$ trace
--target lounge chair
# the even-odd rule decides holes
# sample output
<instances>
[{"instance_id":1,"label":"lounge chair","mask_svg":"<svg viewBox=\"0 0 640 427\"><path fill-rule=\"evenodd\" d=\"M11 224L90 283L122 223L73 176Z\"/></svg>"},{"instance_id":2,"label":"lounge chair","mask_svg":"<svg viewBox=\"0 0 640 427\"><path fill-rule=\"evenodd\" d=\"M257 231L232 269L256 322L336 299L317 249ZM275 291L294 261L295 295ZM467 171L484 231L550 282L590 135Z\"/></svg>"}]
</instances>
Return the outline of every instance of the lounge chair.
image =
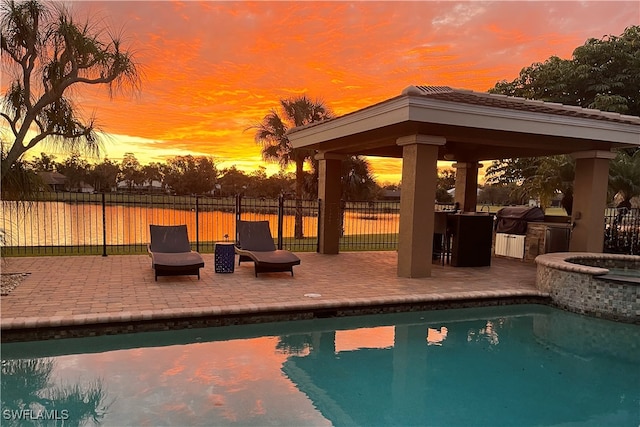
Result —
<instances>
[{"instance_id":1,"label":"lounge chair","mask_svg":"<svg viewBox=\"0 0 640 427\"><path fill-rule=\"evenodd\" d=\"M300 264L300 259L294 254L286 250L277 250L270 230L268 221L238 221L237 226L238 230L238 238L236 246L236 252L239 256L238 264L244 261L254 261L255 276L257 277L259 272L277 272L290 271L293 277L293 266Z\"/></svg>"},{"instance_id":2,"label":"lounge chair","mask_svg":"<svg viewBox=\"0 0 640 427\"><path fill-rule=\"evenodd\" d=\"M189 242L186 225L166 226L150 225L150 232L151 242L148 246L148 250L152 259L152 267L155 271L155 281L160 276L185 275L197 275L200 280L199 268L204 267L204 261L201 255L197 252L192 251Z\"/></svg>"}]
</instances>

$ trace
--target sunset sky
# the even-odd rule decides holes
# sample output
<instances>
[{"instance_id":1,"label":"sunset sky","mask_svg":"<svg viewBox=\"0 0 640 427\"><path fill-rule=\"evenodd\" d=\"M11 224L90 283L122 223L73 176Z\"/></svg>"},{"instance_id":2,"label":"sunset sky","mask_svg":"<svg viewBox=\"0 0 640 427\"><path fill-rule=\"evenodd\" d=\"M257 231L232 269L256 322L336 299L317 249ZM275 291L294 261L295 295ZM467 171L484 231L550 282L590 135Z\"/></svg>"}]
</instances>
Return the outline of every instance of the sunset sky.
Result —
<instances>
[{"instance_id":1,"label":"sunset sky","mask_svg":"<svg viewBox=\"0 0 640 427\"><path fill-rule=\"evenodd\" d=\"M582 1L552 2L447 2L424 1L402 2L265 2L76 1L69 4L77 18L93 17L124 36L125 45L134 52L143 77L142 90L137 96L108 98L105 88L83 88L75 93L84 116L96 115L101 129L109 134L102 154L119 161L125 152L133 152L143 164L185 154L212 156L221 168L235 165L246 172L265 165L268 175L279 170L277 165L264 162L251 130L281 99L303 94L323 100L338 116L397 95L408 85L445 85L484 92L500 80L514 80L522 68L555 55L566 58L589 38L622 33L625 27L640 24L640 2ZM399 181L400 160L370 159L379 182ZM66 157L65 153L56 153L58 161ZM37 147L31 154L38 155L42 149Z\"/></svg>"}]
</instances>

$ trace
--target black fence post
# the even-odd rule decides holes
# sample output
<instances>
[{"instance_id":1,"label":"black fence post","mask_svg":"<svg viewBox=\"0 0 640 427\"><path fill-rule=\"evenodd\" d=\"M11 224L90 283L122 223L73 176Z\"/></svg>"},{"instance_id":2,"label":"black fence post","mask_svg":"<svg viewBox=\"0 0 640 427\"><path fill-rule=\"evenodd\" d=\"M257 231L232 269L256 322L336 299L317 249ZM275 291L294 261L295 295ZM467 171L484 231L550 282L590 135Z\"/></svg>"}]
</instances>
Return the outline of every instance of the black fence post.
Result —
<instances>
[{"instance_id":1,"label":"black fence post","mask_svg":"<svg viewBox=\"0 0 640 427\"><path fill-rule=\"evenodd\" d=\"M242 198L242 194L236 194L235 207L235 231L236 229L235 237L235 241L237 242L239 241L238 228L238 223L241 219L242 204L241 200Z\"/></svg>"},{"instance_id":2,"label":"black fence post","mask_svg":"<svg viewBox=\"0 0 640 427\"><path fill-rule=\"evenodd\" d=\"M278 240L277 246L279 250L283 250L283 228L284 206L284 196L281 194L278 199L278 225L277 242Z\"/></svg>"},{"instance_id":3,"label":"black fence post","mask_svg":"<svg viewBox=\"0 0 640 427\"><path fill-rule=\"evenodd\" d=\"M196 251L198 252L200 251L199 232L199 200L200 196L196 194L195 199L195 217L196 237Z\"/></svg>"},{"instance_id":4,"label":"black fence post","mask_svg":"<svg viewBox=\"0 0 640 427\"><path fill-rule=\"evenodd\" d=\"M106 199L105 192L101 193L102 216L102 217L103 251L102 256L105 257L107 256L106 229Z\"/></svg>"},{"instance_id":5,"label":"black fence post","mask_svg":"<svg viewBox=\"0 0 640 427\"><path fill-rule=\"evenodd\" d=\"M322 199L318 199L317 209L318 213L317 218L318 218L317 223L317 232L316 237L317 235L316 244L316 253L320 253L320 236L321 222L322 218L321 213L322 203Z\"/></svg>"}]
</instances>

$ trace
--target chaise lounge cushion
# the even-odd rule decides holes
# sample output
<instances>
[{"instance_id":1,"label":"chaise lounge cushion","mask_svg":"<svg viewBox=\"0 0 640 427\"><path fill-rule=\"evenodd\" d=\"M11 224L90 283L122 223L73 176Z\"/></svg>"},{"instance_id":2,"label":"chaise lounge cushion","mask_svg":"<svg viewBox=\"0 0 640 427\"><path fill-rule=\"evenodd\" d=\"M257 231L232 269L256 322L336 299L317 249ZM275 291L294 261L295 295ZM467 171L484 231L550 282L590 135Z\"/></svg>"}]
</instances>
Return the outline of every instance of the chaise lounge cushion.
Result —
<instances>
[{"instance_id":1,"label":"chaise lounge cushion","mask_svg":"<svg viewBox=\"0 0 640 427\"><path fill-rule=\"evenodd\" d=\"M183 270L187 267L201 268L204 267L204 262L202 256L196 252L174 253L151 252L154 268L158 269L179 271L177 270Z\"/></svg>"},{"instance_id":2,"label":"chaise lounge cushion","mask_svg":"<svg viewBox=\"0 0 640 427\"><path fill-rule=\"evenodd\" d=\"M277 250L274 243L270 230L268 221L238 221L238 241L236 247L236 251L239 255L239 264L243 261L254 261L255 275L261 272L273 272L290 271L293 276L293 266L300 264L300 259L294 254L287 250Z\"/></svg>"},{"instance_id":3,"label":"chaise lounge cushion","mask_svg":"<svg viewBox=\"0 0 640 427\"><path fill-rule=\"evenodd\" d=\"M151 241L148 247L148 250L152 259L152 267L155 271L155 280L158 276L169 275L196 275L200 278L199 269L204 267L204 260L200 254L191 250L186 225L170 226L166 226L150 225L150 231Z\"/></svg>"},{"instance_id":4,"label":"chaise lounge cushion","mask_svg":"<svg viewBox=\"0 0 640 427\"><path fill-rule=\"evenodd\" d=\"M294 254L286 250L276 250L267 252L255 251L241 251L242 253L250 256L253 261L260 264L262 267L269 268L285 268L286 272L289 266L298 265L300 264L300 259Z\"/></svg>"}]
</instances>

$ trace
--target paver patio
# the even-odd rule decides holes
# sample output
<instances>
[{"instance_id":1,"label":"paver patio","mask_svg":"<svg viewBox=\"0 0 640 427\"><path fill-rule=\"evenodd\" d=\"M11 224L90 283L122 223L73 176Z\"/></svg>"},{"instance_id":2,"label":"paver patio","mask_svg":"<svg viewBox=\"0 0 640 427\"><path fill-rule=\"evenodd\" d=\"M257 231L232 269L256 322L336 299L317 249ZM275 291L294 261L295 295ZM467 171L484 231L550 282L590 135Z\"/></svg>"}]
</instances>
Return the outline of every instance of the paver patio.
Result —
<instances>
[{"instance_id":1,"label":"paver patio","mask_svg":"<svg viewBox=\"0 0 640 427\"><path fill-rule=\"evenodd\" d=\"M491 267L459 267L433 265L432 277L419 279L399 278L396 274L397 253L393 252L348 252L337 255L325 255L314 253L299 253L302 263L294 268L295 276L285 273L264 273L255 278L252 263L244 263L231 274L215 274L212 254L204 254L206 266L201 271L201 281L194 276L178 276L160 277L155 282L149 256L142 255L108 256L74 256L11 258L3 260L3 273L26 272L31 273L17 288L1 299L1 327L3 332L34 328L121 323L126 322L244 314L266 314L273 312L398 304L415 304L437 301L452 301L472 299L545 296L535 288L536 265L512 259L493 258Z\"/></svg>"}]
</instances>

